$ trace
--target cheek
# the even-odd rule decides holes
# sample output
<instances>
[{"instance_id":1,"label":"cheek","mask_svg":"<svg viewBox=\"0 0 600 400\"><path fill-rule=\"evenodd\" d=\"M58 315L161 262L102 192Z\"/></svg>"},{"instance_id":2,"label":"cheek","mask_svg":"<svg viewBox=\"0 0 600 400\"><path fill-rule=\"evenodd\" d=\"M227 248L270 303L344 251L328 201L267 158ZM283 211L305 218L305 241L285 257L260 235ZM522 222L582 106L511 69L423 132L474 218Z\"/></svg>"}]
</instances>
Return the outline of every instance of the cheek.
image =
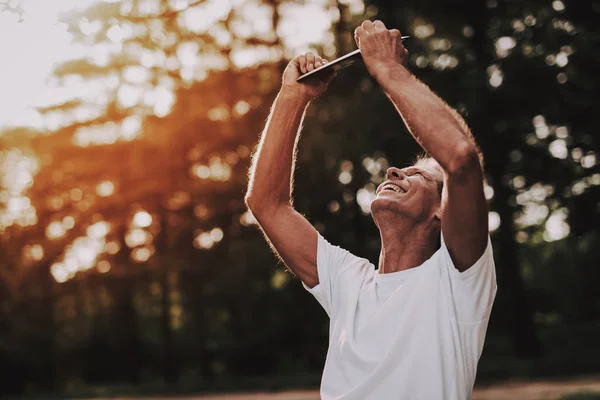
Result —
<instances>
[{"instance_id":1,"label":"cheek","mask_svg":"<svg viewBox=\"0 0 600 400\"><path fill-rule=\"evenodd\" d=\"M441 196L437 190L437 188L434 190L428 191L424 197L423 202L429 210L430 209L436 209L440 207L441 203Z\"/></svg>"}]
</instances>

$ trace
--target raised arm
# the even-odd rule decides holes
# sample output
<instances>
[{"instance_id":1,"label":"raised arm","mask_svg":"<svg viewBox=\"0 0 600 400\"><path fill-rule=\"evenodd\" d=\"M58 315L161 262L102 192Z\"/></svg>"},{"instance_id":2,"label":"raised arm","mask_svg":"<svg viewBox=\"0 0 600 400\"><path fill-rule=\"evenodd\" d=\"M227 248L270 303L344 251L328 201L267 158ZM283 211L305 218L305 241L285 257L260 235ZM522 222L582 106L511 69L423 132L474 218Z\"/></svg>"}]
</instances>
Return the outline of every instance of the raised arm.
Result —
<instances>
[{"instance_id":1,"label":"raised arm","mask_svg":"<svg viewBox=\"0 0 600 400\"><path fill-rule=\"evenodd\" d=\"M371 74L379 83L398 111L411 134L426 152L438 162L445 172L444 188L442 196L441 219L442 233L455 266L460 270L465 270L474 264L483 253L487 245L488 231L487 206L483 190L483 174L479 160L477 146L466 124L460 115L436 95L423 83L411 74L404 66L408 53L404 47L398 29L388 30L381 21L365 21L355 32L355 38L360 49L366 66Z\"/></svg>"},{"instance_id":2,"label":"raised arm","mask_svg":"<svg viewBox=\"0 0 600 400\"><path fill-rule=\"evenodd\" d=\"M292 59L284 72L282 87L274 103L254 157L251 169L248 189L245 199L248 208L252 211L272 248L292 271L308 286L312 288L318 284L316 261L317 257L317 231L306 219L293 208L292 194L293 188L293 172L295 168L295 156L301 125L307 106L312 99L325 91L333 75L323 80L316 78L310 79L305 83L295 82L300 75L322 65L327 61L310 53Z\"/></svg>"}]
</instances>

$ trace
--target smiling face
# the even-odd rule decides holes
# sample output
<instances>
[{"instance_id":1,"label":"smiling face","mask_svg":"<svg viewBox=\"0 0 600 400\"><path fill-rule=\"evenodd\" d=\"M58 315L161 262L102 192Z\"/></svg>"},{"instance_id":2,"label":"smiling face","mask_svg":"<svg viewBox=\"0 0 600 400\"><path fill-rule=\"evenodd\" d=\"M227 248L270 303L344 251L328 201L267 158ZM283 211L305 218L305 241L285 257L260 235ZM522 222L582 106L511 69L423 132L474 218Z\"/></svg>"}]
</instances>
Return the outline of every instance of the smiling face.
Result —
<instances>
[{"instance_id":1,"label":"smiling face","mask_svg":"<svg viewBox=\"0 0 600 400\"><path fill-rule=\"evenodd\" d=\"M389 168L386 175L386 180L378 187L375 200L371 204L372 215L379 229L388 222L398 221L398 216L402 219L408 219L416 223L439 220L438 213L441 203L441 190L443 183L444 175L443 171L437 162L431 158L426 158L419 161L414 165L403 169Z\"/></svg>"}]
</instances>

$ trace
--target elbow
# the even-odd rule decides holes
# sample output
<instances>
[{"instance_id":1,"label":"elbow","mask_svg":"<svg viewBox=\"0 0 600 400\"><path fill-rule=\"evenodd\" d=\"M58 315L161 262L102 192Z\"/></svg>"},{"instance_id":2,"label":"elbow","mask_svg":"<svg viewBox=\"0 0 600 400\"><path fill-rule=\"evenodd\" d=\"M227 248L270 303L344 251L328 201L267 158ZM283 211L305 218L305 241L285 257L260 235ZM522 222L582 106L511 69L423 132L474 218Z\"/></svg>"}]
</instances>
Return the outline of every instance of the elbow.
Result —
<instances>
[{"instance_id":1,"label":"elbow","mask_svg":"<svg viewBox=\"0 0 600 400\"><path fill-rule=\"evenodd\" d=\"M458 177L471 173L474 171L482 172L482 168L479 157L479 153L475 144L467 142L462 144L453 152L454 156L452 161L447 169L447 174Z\"/></svg>"},{"instance_id":2,"label":"elbow","mask_svg":"<svg viewBox=\"0 0 600 400\"><path fill-rule=\"evenodd\" d=\"M258 207L258 204L260 204L260 201L256 199L256 195L252 192L249 190L246 194L244 198L244 201L247 208L254 213Z\"/></svg>"},{"instance_id":3,"label":"elbow","mask_svg":"<svg viewBox=\"0 0 600 400\"><path fill-rule=\"evenodd\" d=\"M250 191L245 195L244 200L245 204L249 211L251 211L254 216L262 215L269 210L273 208L273 204L274 202L268 199L261 196L257 196L255 192Z\"/></svg>"}]
</instances>

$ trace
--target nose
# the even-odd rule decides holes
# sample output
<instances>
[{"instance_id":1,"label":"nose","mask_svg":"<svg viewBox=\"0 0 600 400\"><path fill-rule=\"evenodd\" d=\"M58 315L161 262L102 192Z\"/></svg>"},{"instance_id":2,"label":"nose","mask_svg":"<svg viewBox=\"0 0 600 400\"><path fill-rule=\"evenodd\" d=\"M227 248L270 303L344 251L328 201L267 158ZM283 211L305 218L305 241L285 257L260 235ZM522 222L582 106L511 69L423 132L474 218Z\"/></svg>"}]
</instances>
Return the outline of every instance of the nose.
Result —
<instances>
[{"instance_id":1,"label":"nose","mask_svg":"<svg viewBox=\"0 0 600 400\"><path fill-rule=\"evenodd\" d=\"M388 167L386 174L386 178L387 180L398 179L402 179L406 178L404 172L399 169L394 167L390 167L389 169Z\"/></svg>"}]
</instances>

